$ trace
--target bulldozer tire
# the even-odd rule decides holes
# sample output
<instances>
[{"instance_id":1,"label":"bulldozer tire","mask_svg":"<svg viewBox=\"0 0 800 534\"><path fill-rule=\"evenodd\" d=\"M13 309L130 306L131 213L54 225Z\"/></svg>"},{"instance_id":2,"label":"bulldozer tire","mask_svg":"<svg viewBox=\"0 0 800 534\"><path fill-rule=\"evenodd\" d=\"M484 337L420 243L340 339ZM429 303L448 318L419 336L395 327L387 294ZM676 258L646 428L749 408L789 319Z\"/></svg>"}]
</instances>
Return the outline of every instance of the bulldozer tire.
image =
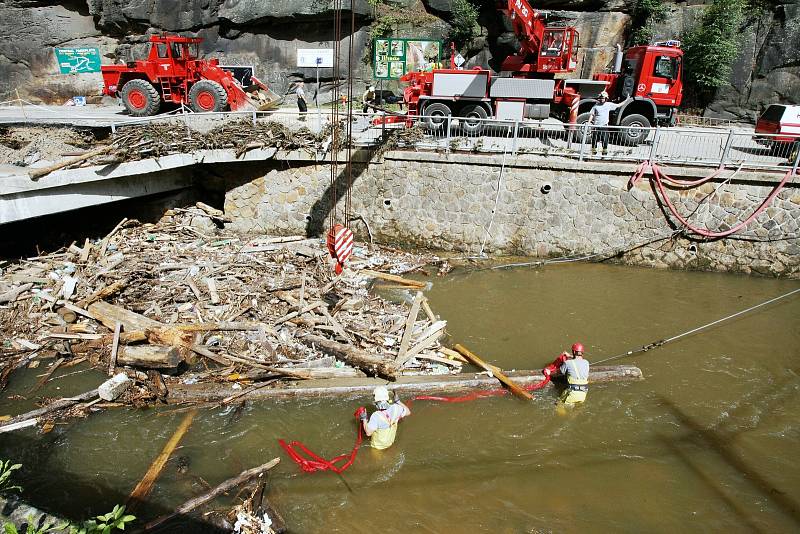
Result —
<instances>
[{"instance_id":1,"label":"bulldozer tire","mask_svg":"<svg viewBox=\"0 0 800 534\"><path fill-rule=\"evenodd\" d=\"M620 126L628 128L621 131L620 137L622 145L629 146L637 146L643 144L646 140L650 133L651 123L645 116L638 114L632 114L624 117L620 123Z\"/></svg>"},{"instance_id":2,"label":"bulldozer tire","mask_svg":"<svg viewBox=\"0 0 800 534\"><path fill-rule=\"evenodd\" d=\"M123 104L131 116L140 117L155 115L159 111L161 102L161 97L157 90L147 80L139 79L134 79L129 81L124 85L120 94Z\"/></svg>"},{"instance_id":3,"label":"bulldozer tire","mask_svg":"<svg viewBox=\"0 0 800 534\"><path fill-rule=\"evenodd\" d=\"M228 103L228 97L224 88L217 82L210 80L200 80L193 85L189 91L189 100L191 108L196 112L218 112L226 110Z\"/></svg>"},{"instance_id":4,"label":"bulldozer tire","mask_svg":"<svg viewBox=\"0 0 800 534\"><path fill-rule=\"evenodd\" d=\"M486 123L484 120L488 118L488 114L483 106L479 105L468 105L462 109L460 115L462 118L461 123L463 132L471 136L478 136L482 133Z\"/></svg>"},{"instance_id":5,"label":"bulldozer tire","mask_svg":"<svg viewBox=\"0 0 800 534\"><path fill-rule=\"evenodd\" d=\"M437 132L443 129L447 123L447 117L451 116L452 111L445 103L435 102L426 106L423 111L423 114L426 127L431 131Z\"/></svg>"}]
</instances>

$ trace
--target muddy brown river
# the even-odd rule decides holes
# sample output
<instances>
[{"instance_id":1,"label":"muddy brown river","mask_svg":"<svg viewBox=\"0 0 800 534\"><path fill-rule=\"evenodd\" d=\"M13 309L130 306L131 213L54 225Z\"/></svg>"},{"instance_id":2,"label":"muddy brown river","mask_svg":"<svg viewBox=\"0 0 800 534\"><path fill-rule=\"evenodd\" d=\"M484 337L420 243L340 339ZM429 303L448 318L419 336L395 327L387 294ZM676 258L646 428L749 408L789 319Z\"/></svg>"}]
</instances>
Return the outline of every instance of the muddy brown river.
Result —
<instances>
[{"instance_id":1,"label":"muddy brown river","mask_svg":"<svg viewBox=\"0 0 800 534\"><path fill-rule=\"evenodd\" d=\"M364 446L353 466L341 477L331 473L303 474L278 446L278 438L303 440L312 450L329 457L350 450L355 436L354 408L367 399L248 403L242 410L230 408L201 411L161 478L141 516L161 514L204 490L200 478L212 485L279 455L283 461L271 474L270 498L295 533L363 532L492 533L559 532L797 532L800 528L800 361L800 294L668 344L618 361L639 366L647 379L633 383L612 383L591 387L586 405L562 414L555 407L552 387L538 392L529 404L506 396L459 404L412 403L412 416L402 423L394 447L379 453ZM435 281L428 294L435 312L448 320L448 334L484 358L508 369L541 368L576 340L585 343L589 360L597 361L687 331L800 287L799 282L705 273L687 273L602 265L575 264L453 274ZM0 435L0 454L26 465L19 479L28 501L74 517L107 511L125 499L184 416L163 410L111 410L59 426L44 436L31 429ZM39 394L56 396L93 388L102 375L86 371L51 382ZM0 413L18 413L29 406L6 397L27 392L41 370L16 374L2 398ZM193 526L166 531L199 531Z\"/></svg>"}]
</instances>

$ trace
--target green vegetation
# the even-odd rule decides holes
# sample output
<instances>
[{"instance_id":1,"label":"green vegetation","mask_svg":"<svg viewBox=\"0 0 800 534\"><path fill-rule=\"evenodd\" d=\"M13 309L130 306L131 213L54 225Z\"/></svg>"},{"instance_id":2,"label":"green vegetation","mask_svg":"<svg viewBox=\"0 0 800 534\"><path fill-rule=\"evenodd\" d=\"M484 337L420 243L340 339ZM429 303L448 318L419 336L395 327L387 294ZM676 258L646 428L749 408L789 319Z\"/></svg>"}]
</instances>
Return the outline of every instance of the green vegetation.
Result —
<instances>
[{"instance_id":1,"label":"green vegetation","mask_svg":"<svg viewBox=\"0 0 800 534\"><path fill-rule=\"evenodd\" d=\"M670 11L668 7L662 0L636 0L633 10L632 19L632 30L629 39L630 46L642 45L646 45L652 42L654 31L654 25L665 22Z\"/></svg>"},{"instance_id":2,"label":"green vegetation","mask_svg":"<svg viewBox=\"0 0 800 534\"><path fill-rule=\"evenodd\" d=\"M699 25L690 31L684 38L685 57L688 80L702 91L707 92L729 83L732 65L739 51L739 34L745 11L751 4L746 0L715 0L706 10Z\"/></svg>"},{"instance_id":3,"label":"green vegetation","mask_svg":"<svg viewBox=\"0 0 800 534\"><path fill-rule=\"evenodd\" d=\"M11 476L14 471L21 468L21 464L12 464L10 459L5 461L0 460L0 494L8 492L21 490L21 486L13 485L11 481Z\"/></svg>"},{"instance_id":4,"label":"green vegetation","mask_svg":"<svg viewBox=\"0 0 800 534\"><path fill-rule=\"evenodd\" d=\"M79 524L65 524L58 527L60 529L69 529L69 534L108 534L114 530L125 530L125 525L135 520L135 515L124 515L125 505L115 505L113 510L110 512L85 521Z\"/></svg>"},{"instance_id":5,"label":"green vegetation","mask_svg":"<svg viewBox=\"0 0 800 534\"><path fill-rule=\"evenodd\" d=\"M475 29L477 25L478 15L477 8L468 0L453 0L451 7L452 16L450 33L448 35L448 39L454 42L457 47L461 46L469 42L475 35Z\"/></svg>"}]
</instances>

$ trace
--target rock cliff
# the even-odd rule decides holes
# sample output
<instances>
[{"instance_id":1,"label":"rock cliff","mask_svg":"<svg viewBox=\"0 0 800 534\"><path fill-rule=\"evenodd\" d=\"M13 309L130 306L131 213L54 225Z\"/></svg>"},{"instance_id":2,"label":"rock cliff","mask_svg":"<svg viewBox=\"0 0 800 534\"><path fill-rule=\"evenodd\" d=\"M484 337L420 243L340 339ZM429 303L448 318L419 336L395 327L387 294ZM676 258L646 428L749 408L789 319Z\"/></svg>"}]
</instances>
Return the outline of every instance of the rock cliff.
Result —
<instances>
[{"instance_id":1,"label":"rock cliff","mask_svg":"<svg viewBox=\"0 0 800 534\"><path fill-rule=\"evenodd\" d=\"M296 79L314 79L314 70L295 67L297 48L332 47L333 0L79 0L8 0L0 4L0 27L5 37L0 44L0 97L7 99L19 95L33 101L58 102L76 94L98 94L102 81L98 74L59 75L53 50L57 46L97 46L106 62L142 56L146 50L146 35L153 32L179 32L205 37L203 52L227 64L254 65L256 72L278 92L287 92ZM772 101L800 103L800 0L776 0L764 15L750 17L741 28L741 49L729 85L720 89L705 113L717 116L750 119ZM371 81L371 68L364 59L369 56L369 43L374 33L390 31L394 36L446 37L454 0L383 0L381 9L366 0L341 0L348 24L350 9L355 13L354 56L353 72L358 80L357 89ZM582 34L578 76L587 76L608 66L616 43L623 43L630 28L632 0L543 0L533 3L537 8L552 10L552 16L574 23ZM468 65L497 66L496 58L504 53L496 41L504 30L490 1L480 8L478 36L467 46ZM668 21L656 28L656 38L678 38L699 19L704 5L700 0L672 2ZM341 40L345 67L349 36ZM330 82L329 73L323 72L323 81Z\"/></svg>"}]
</instances>

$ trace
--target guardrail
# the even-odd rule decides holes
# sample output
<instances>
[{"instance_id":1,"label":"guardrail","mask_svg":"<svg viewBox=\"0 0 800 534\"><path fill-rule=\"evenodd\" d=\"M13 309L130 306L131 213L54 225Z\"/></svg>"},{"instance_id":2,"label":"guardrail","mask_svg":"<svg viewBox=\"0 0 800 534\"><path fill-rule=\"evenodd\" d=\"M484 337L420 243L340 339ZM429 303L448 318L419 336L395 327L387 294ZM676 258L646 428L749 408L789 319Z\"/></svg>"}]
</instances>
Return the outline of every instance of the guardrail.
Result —
<instances>
[{"instance_id":1,"label":"guardrail","mask_svg":"<svg viewBox=\"0 0 800 534\"><path fill-rule=\"evenodd\" d=\"M681 127L661 128L626 127L615 126L595 127L588 125L572 126L541 121L501 121L490 119L440 117L411 117L412 122L422 125L427 135L418 147L449 151L525 153L576 158L580 160L595 159L638 162L648 160L658 163L674 163L707 166L730 166L757 169L797 169L800 158L800 140L792 140L780 135L755 134L747 131Z\"/></svg>"}]
</instances>

